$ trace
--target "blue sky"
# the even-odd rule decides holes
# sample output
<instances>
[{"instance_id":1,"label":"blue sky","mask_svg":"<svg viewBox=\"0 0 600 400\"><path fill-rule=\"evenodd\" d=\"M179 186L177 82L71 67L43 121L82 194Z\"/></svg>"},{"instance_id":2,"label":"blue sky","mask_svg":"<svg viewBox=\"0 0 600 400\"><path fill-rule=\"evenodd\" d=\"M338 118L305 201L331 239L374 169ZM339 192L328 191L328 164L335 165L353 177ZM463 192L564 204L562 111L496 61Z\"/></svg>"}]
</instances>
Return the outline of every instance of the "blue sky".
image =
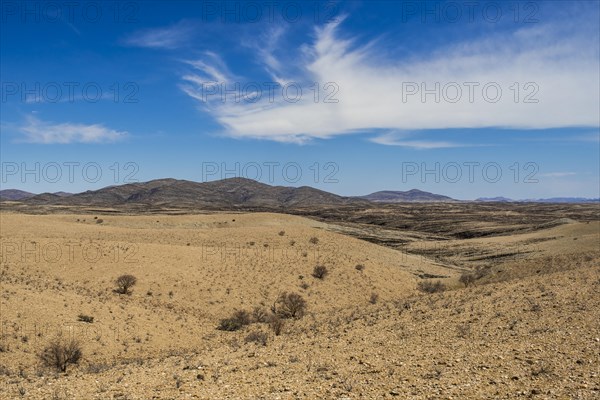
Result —
<instances>
[{"instance_id":1,"label":"blue sky","mask_svg":"<svg viewBox=\"0 0 600 400\"><path fill-rule=\"evenodd\" d=\"M3 0L1 7L1 129L2 189L15 188L36 192L77 192L115 184L169 177L201 181L241 175L267 183L293 186L308 185L343 195L360 195L379 190L421 189L464 199L499 196L515 198L600 197L600 2L556 1L541 2L335 1L123 1L27 2Z\"/></svg>"}]
</instances>

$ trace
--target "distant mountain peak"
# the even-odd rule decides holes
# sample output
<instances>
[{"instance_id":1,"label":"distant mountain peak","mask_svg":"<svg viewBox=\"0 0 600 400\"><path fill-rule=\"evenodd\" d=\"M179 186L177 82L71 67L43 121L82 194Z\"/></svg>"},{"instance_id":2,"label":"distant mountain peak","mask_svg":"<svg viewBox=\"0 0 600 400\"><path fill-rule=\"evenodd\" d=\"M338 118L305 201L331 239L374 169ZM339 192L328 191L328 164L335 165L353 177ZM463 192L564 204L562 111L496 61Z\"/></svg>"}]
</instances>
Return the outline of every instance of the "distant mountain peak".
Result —
<instances>
[{"instance_id":1,"label":"distant mountain peak","mask_svg":"<svg viewBox=\"0 0 600 400\"><path fill-rule=\"evenodd\" d=\"M28 192L20 190L14 189L3 189L5 190L0 190L0 200L7 201L5 200L12 201L16 201L21 200L35 196L35 194Z\"/></svg>"},{"instance_id":2,"label":"distant mountain peak","mask_svg":"<svg viewBox=\"0 0 600 400\"><path fill-rule=\"evenodd\" d=\"M432 193L416 189L412 189L407 191L397 191L387 190L375 192L365 196L359 197L373 202L386 203L416 202L450 202L455 200L447 196Z\"/></svg>"},{"instance_id":3,"label":"distant mountain peak","mask_svg":"<svg viewBox=\"0 0 600 400\"><path fill-rule=\"evenodd\" d=\"M498 197L491 197L489 198L487 197L478 198L474 201L479 202L513 202L513 200L512 199L501 196L496 196Z\"/></svg>"}]
</instances>

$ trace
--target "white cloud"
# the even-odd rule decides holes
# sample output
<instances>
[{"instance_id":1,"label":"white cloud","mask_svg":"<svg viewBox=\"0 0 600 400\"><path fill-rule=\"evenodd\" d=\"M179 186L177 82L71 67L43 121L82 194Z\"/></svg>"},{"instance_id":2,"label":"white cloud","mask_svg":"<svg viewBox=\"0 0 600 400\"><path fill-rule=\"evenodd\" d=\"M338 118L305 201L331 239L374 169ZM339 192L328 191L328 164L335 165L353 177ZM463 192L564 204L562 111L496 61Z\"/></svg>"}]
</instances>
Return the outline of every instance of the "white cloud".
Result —
<instances>
[{"instance_id":1,"label":"white cloud","mask_svg":"<svg viewBox=\"0 0 600 400\"><path fill-rule=\"evenodd\" d=\"M195 71L200 71L204 75L199 75L196 73L185 75L183 79L199 85L204 82L212 81L225 82L232 81L239 78L229 71L226 64L219 55L213 52L208 51L204 53L204 60L201 59L197 60L184 60L183 62L193 67Z\"/></svg>"},{"instance_id":2,"label":"white cloud","mask_svg":"<svg viewBox=\"0 0 600 400\"><path fill-rule=\"evenodd\" d=\"M264 52L259 52L268 73L278 76L283 73L282 66L292 64L303 73L287 79L297 82L303 89L302 100L295 102L286 101L278 90L274 101L269 101L265 88L261 99L253 103L246 101L223 101L218 95L210 99L197 95L202 77L187 75L183 78L188 84L183 89L189 95L203 102L203 107L221 123L227 135L242 138L253 138L302 143L314 138L328 138L338 135L377 130L417 131L431 129L466 128L487 128L540 129L566 127L596 127L600 125L599 64L597 53L598 35L580 32L575 28L542 25L462 43L429 54L421 59L381 60L376 42L357 47L354 40L340 38L341 20L316 28L315 42L304 47L303 57L282 60L274 58L272 45L276 40L266 43ZM398 140L388 135L374 138L376 143L422 148L454 147L453 143L416 140ZM323 103L323 85L333 81L340 90L335 96L337 103ZM226 76L208 68L208 61L202 60L199 68L213 78ZM320 102L313 101L312 81L321 85ZM439 102L432 93L422 98L422 88L434 89L437 83ZM497 102L492 102L497 86L503 91ZM462 93L457 102L452 102L459 88ZM490 84L486 98L483 89L486 84ZM528 96L537 103L523 103ZM410 89L420 91L414 95L408 94ZM518 101L514 100L518 86ZM247 78L242 84L252 81Z\"/></svg>"},{"instance_id":3,"label":"white cloud","mask_svg":"<svg viewBox=\"0 0 600 400\"><path fill-rule=\"evenodd\" d=\"M17 129L24 135L24 141L31 143L46 144L94 143L106 143L115 142L123 139L129 134L124 131L118 131L107 128L99 124L88 125L71 123L58 123L58 124L42 121L34 117L29 117L24 125L21 126Z\"/></svg>"},{"instance_id":4,"label":"white cloud","mask_svg":"<svg viewBox=\"0 0 600 400\"><path fill-rule=\"evenodd\" d=\"M458 147L468 147L471 145L443 141L421 140L415 140L409 139L410 135L392 132L388 132L370 139L371 142L384 145L404 147L422 150L427 149L453 148Z\"/></svg>"},{"instance_id":5,"label":"white cloud","mask_svg":"<svg viewBox=\"0 0 600 400\"><path fill-rule=\"evenodd\" d=\"M260 43L255 43L253 46L257 54L260 63L264 65L266 70L273 80L283 86L291 80L284 77L288 68L281 63L280 59L276 53L281 45L281 39L285 34L285 29L281 26L276 26L268 31L268 32L262 35Z\"/></svg>"},{"instance_id":6,"label":"white cloud","mask_svg":"<svg viewBox=\"0 0 600 400\"><path fill-rule=\"evenodd\" d=\"M174 49L182 46L189 40L194 30L191 24L181 20L179 23L165 28L146 29L135 32L124 39L123 43L128 46L161 49Z\"/></svg>"}]
</instances>

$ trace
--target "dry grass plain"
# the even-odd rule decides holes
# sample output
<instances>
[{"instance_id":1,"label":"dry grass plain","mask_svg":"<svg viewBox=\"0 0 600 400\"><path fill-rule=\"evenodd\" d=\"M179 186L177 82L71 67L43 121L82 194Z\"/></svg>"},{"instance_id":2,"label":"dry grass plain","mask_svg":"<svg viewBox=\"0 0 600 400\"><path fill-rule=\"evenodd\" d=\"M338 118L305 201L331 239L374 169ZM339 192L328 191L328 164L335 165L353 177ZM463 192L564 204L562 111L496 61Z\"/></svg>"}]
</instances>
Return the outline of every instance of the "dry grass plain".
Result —
<instances>
[{"instance_id":1,"label":"dry grass plain","mask_svg":"<svg viewBox=\"0 0 600 400\"><path fill-rule=\"evenodd\" d=\"M217 213L193 215L120 215L68 214L32 215L0 212L1 265L0 276L0 386L2 399L378 399L382 398L447 399L600 399L600 223L596 220L580 222L567 219L508 235L437 240L429 233L412 233L400 250L345 235L347 227L297 216L269 213ZM268 323L253 323L234 332L217 330L218 322L236 310L269 309L281 292L298 292L307 302L304 318L286 320L280 335L276 335ZM41 364L38 355L55 336L77 339L82 346L82 359L63 374ZM138 277L130 295L116 294L114 280L123 273ZM432 277L448 286L445 292L429 294L417 290L418 283ZM266 345L245 340L255 330L266 333ZM478 274L475 284L465 288L458 279L463 274ZM323 264L329 272L322 280L311 276L314 266ZM93 317L92 323L79 321L80 314Z\"/></svg>"}]
</instances>

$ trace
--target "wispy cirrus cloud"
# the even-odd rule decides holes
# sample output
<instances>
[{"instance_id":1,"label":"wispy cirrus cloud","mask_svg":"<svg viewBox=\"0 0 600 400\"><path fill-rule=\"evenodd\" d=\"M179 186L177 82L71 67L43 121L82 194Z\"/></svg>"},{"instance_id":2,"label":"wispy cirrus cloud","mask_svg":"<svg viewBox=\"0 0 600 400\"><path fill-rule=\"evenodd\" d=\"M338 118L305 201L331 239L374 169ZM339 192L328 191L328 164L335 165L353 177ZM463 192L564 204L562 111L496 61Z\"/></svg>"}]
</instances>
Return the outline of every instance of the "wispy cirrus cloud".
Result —
<instances>
[{"instance_id":1,"label":"wispy cirrus cloud","mask_svg":"<svg viewBox=\"0 0 600 400\"><path fill-rule=\"evenodd\" d=\"M209 51L204 51L204 59L188 60L183 60L183 62L193 67L195 73L183 76L184 80L188 80L198 84L204 82L229 82L238 79L229 69L221 57L216 53Z\"/></svg>"},{"instance_id":2,"label":"wispy cirrus cloud","mask_svg":"<svg viewBox=\"0 0 600 400\"><path fill-rule=\"evenodd\" d=\"M298 101L290 102L280 96L270 100L265 94L257 101L223 101L222 96L207 97L199 95L205 82L199 74L186 74L182 78L186 83L184 91L202 104L204 110L212 115L223 127L225 135L237 138L250 138L299 143L359 132L398 131L415 133L432 129L498 128L532 130L568 127L598 127L600 123L600 101L597 91L600 82L597 44L600 40L597 32L579 29L577 22L560 26L550 23L500 32L477 39L465 39L448 47L424 54L420 58L388 59L377 56L382 52L376 41L359 46L356 39L343 32L344 17L335 22L316 27L313 42L305 44L295 58L276 57L280 32L263 39L264 45L256 54L265 71L276 80L294 81L302 87L305 95ZM372 139L376 144L424 149L464 146L446 141L430 141L385 134ZM339 89L335 95L336 102L314 101L310 87L314 81L322 86L332 81ZM209 56L197 65L213 80L224 80L230 87L235 83L228 79L222 65L212 63ZM244 78L240 83L252 82L252 78Z\"/></svg>"},{"instance_id":3,"label":"wispy cirrus cloud","mask_svg":"<svg viewBox=\"0 0 600 400\"><path fill-rule=\"evenodd\" d=\"M255 52L257 62L263 66L265 70L273 80L281 85L284 85L291 80L286 76L291 74L289 65L284 65L281 60L281 56L277 53L283 47L282 42L283 38L286 34L286 29L282 26L274 26L259 36L258 40L247 44Z\"/></svg>"},{"instance_id":4,"label":"wispy cirrus cloud","mask_svg":"<svg viewBox=\"0 0 600 400\"><path fill-rule=\"evenodd\" d=\"M167 27L146 29L140 30L133 33L123 39L122 44L127 46L160 49L176 49L187 44L195 31L194 25L187 21L183 20L175 24Z\"/></svg>"},{"instance_id":5,"label":"wispy cirrus cloud","mask_svg":"<svg viewBox=\"0 0 600 400\"><path fill-rule=\"evenodd\" d=\"M122 140L128 136L127 131L117 131L106 127L100 124L87 125L67 122L68 123L54 123L43 121L35 117L29 116L24 124L20 125L17 129L22 135L22 140L29 143L46 144L97 143L110 143Z\"/></svg>"},{"instance_id":6,"label":"wispy cirrus cloud","mask_svg":"<svg viewBox=\"0 0 600 400\"><path fill-rule=\"evenodd\" d=\"M419 140L412 139L410 134L394 132L386 132L370 139L371 142L389 146L396 146L410 148L419 150L448 148L465 147L470 147L470 144L464 144L445 141L438 141L421 139Z\"/></svg>"}]
</instances>

